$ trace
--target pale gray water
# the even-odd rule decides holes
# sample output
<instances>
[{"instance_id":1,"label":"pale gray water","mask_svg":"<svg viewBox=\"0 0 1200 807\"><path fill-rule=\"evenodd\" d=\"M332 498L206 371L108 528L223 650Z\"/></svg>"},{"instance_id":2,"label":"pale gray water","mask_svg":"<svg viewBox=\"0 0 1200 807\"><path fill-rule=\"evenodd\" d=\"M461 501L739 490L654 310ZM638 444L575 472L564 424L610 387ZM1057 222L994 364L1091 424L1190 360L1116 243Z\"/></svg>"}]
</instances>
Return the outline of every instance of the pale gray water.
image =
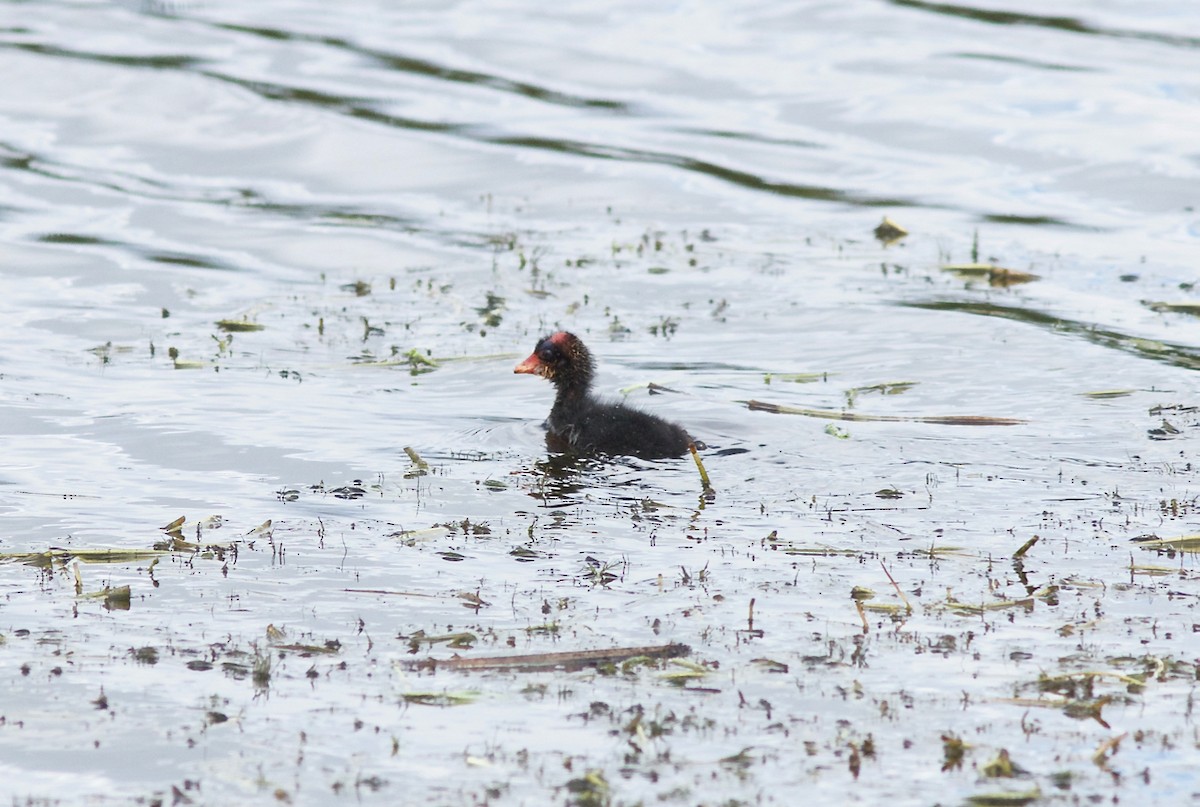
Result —
<instances>
[{"instance_id":1,"label":"pale gray water","mask_svg":"<svg viewBox=\"0 0 1200 807\"><path fill-rule=\"evenodd\" d=\"M1200 335L1194 315L1157 304L1194 304L1200 219L1200 10L1181 2L942 3L857 1L838 3L425 3L0 3L0 469L0 552L65 551L48 571L13 560L0 568L0 795L15 804L636 804L953 803L1004 792L1063 803L1180 804L1200 793L1194 721L1199 583L1194 556L1152 554L1131 539L1196 533L1193 459ZM510 372L540 335L560 327L581 334L599 357L601 388L682 422L703 439L718 498L702 508L691 461L550 464L539 427L553 394L543 381ZM708 674L678 688L662 675L695 669L668 662L616 673L412 670L407 661L592 650L682 642ZM1017 426L968 426L910 420L837 421L748 410L748 400L874 416L1015 418ZM970 260L977 236L979 260L1040 276L1032 283L993 287L940 269ZM188 518L173 553L76 566L71 551L165 547L164 524ZM850 596L858 585L899 606L884 564L915 609L906 619L871 611L867 632ZM886 248L871 233L886 214L911 232ZM130 608L109 610L89 593L128 584ZM412 643L417 634L474 633L470 647ZM987 775L1002 748L1027 774L1012 779ZM969 743L961 768L946 764L944 735ZM431 372L410 374L408 353L438 360ZM469 701L439 708L412 696L433 693ZM225 333L218 320L249 320L263 329ZM414 477L406 445L431 466ZM854 389L913 381L896 394ZM1022 565L1010 556L1038 534Z\"/></svg>"}]
</instances>

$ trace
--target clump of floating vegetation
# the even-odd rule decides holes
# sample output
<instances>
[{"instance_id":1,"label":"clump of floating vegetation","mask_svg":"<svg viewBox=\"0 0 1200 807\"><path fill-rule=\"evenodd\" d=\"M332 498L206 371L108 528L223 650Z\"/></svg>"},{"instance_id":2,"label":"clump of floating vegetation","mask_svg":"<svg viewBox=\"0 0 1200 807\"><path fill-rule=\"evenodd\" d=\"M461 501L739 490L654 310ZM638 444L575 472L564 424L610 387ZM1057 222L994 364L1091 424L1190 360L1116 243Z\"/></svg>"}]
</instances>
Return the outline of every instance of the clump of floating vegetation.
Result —
<instances>
[{"instance_id":1,"label":"clump of floating vegetation","mask_svg":"<svg viewBox=\"0 0 1200 807\"><path fill-rule=\"evenodd\" d=\"M986 280L989 286L1002 288L1031 282L1041 279L1037 274L1007 268L992 264L978 263L943 264L942 271L950 273L967 280Z\"/></svg>"}]
</instances>

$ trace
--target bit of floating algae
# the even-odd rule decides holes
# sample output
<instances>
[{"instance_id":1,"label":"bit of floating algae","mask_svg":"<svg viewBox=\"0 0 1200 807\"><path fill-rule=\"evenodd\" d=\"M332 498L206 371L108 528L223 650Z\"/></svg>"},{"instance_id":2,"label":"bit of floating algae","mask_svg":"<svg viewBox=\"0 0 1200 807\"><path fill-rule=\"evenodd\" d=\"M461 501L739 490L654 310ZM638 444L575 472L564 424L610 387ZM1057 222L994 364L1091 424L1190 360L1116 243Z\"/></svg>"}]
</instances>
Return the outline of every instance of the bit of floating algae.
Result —
<instances>
[{"instance_id":1,"label":"bit of floating algae","mask_svg":"<svg viewBox=\"0 0 1200 807\"><path fill-rule=\"evenodd\" d=\"M1013 600L1004 600L980 603L970 603L959 601L949 593L942 606L961 615L977 615L992 611L1003 610L1013 608L1033 609L1036 599L1030 597Z\"/></svg>"},{"instance_id":2,"label":"bit of floating algae","mask_svg":"<svg viewBox=\"0 0 1200 807\"><path fill-rule=\"evenodd\" d=\"M774 381L779 381L793 383L813 383L826 381L835 374L826 372L800 373L773 373L769 372L764 374L764 383L769 385Z\"/></svg>"},{"instance_id":3,"label":"bit of floating algae","mask_svg":"<svg viewBox=\"0 0 1200 807\"><path fill-rule=\"evenodd\" d=\"M949 264L941 266L941 271L950 273L967 280L986 280L991 287L1005 287L1039 280L1041 276L1031 273L1010 269L993 264L981 263L962 263L958 264Z\"/></svg>"},{"instance_id":4,"label":"bit of floating algae","mask_svg":"<svg viewBox=\"0 0 1200 807\"><path fill-rule=\"evenodd\" d=\"M445 364L468 362L498 361L503 360L508 361L521 358L518 354L508 353L483 354L463 356L435 357L427 352L423 354L418 348L413 348L395 358L387 359L366 359L353 361L353 367L377 367L384 368L388 367L407 366L413 369L419 369L423 372L430 372Z\"/></svg>"},{"instance_id":5,"label":"bit of floating algae","mask_svg":"<svg viewBox=\"0 0 1200 807\"><path fill-rule=\"evenodd\" d=\"M428 463L422 459L416 450L409 446L404 446L403 450L410 460L413 466L404 473L403 477L407 479L415 478L427 475L430 467Z\"/></svg>"},{"instance_id":6,"label":"bit of floating algae","mask_svg":"<svg viewBox=\"0 0 1200 807\"><path fill-rule=\"evenodd\" d=\"M1200 303L1192 302L1185 302L1175 303L1163 301L1143 301L1143 304L1151 310L1160 313L1181 313L1196 316L1200 316Z\"/></svg>"},{"instance_id":7,"label":"bit of floating algae","mask_svg":"<svg viewBox=\"0 0 1200 807\"><path fill-rule=\"evenodd\" d=\"M410 692L401 694L401 699L406 703L417 705L433 706L445 708L472 704L479 699L481 693L477 691L462 691L456 692L445 691L441 692Z\"/></svg>"},{"instance_id":8,"label":"bit of floating algae","mask_svg":"<svg viewBox=\"0 0 1200 807\"><path fill-rule=\"evenodd\" d=\"M1099 390L1080 393L1081 396L1092 399L1101 400L1125 397L1134 394L1138 390L1130 389L1115 389L1111 390Z\"/></svg>"},{"instance_id":9,"label":"bit of floating algae","mask_svg":"<svg viewBox=\"0 0 1200 807\"><path fill-rule=\"evenodd\" d=\"M917 548L901 554L901 558L906 555L913 557L934 559L939 558L962 557L962 558L975 557L964 547L949 545L937 545L926 548Z\"/></svg>"},{"instance_id":10,"label":"bit of floating algae","mask_svg":"<svg viewBox=\"0 0 1200 807\"><path fill-rule=\"evenodd\" d=\"M899 381L895 382L886 382L850 388L844 392L848 407L853 407L858 397L864 394L877 393L884 395L898 395L908 391L920 383L915 381Z\"/></svg>"},{"instance_id":11,"label":"bit of floating algae","mask_svg":"<svg viewBox=\"0 0 1200 807\"><path fill-rule=\"evenodd\" d=\"M110 610L129 610L131 606L131 587L127 585L113 587L107 587L95 592L77 594L79 599L88 600L101 600L106 608Z\"/></svg>"},{"instance_id":12,"label":"bit of floating algae","mask_svg":"<svg viewBox=\"0 0 1200 807\"><path fill-rule=\"evenodd\" d=\"M254 322L248 319L222 319L215 323L219 329L227 333L238 333L262 331L266 326L262 324Z\"/></svg>"},{"instance_id":13,"label":"bit of floating algae","mask_svg":"<svg viewBox=\"0 0 1200 807\"><path fill-rule=\"evenodd\" d=\"M422 542L426 542L445 537L451 534L450 528L443 525L436 525L430 528L411 530L403 530L391 533L386 537L398 539L403 545L412 547Z\"/></svg>"},{"instance_id":14,"label":"bit of floating algae","mask_svg":"<svg viewBox=\"0 0 1200 807\"><path fill-rule=\"evenodd\" d=\"M1039 788L1035 787L1027 791L999 792L979 794L968 796L966 802L974 807L1017 807L1041 800L1042 794Z\"/></svg>"},{"instance_id":15,"label":"bit of floating algae","mask_svg":"<svg viewBox=\"0 0 1200 807\"><path fill-rule=\"evenodd\" d=\"M1182 552L1191 553L1200 552L1200 534L1192 534L1171 538L1158 538L1134 539L1135 544L1142 549L1164 552ZM1179 569L1168 569L1168 571L1175 572ZM1139 567L1146 570L1152 567Z\"/></svg>"},{"instance_id":16,"label":"bit of floating algae","mask_svg":"<svg viewBox=\"0 0 1200 807\"><path fill-rule=\"evenodd\" d=\"M197 360L191 360L181 359L178 349L171 346L168 350L168 356L172 361L174 369L184 370L187 369L202 369L211 366L209 362Z\"/></svg>"},{"instance_id":17,"label":"bit of floating algae","mask_svg":"<svg viewBox=\"0 0 1200 807\"><path fill-rule=\"evenodd\" d=\"M680 659L673 659L670 664L675 668L658 675L659 679L671 685L682 687L694 681L706 679L713 671L704 665Z\"/></svg>"},{"instance_id":18,"label":"bit of floating algae","mask_svg":"<svg viewBox=\"0 0 1200 807\"><path fill-rule=\"evenodd\" d=\"M181 517L160 528L171 540L154 541L152 548L138 547L92 547L88 548L52 547L36 552L18 552L0 553L0 562L15 562L40 568L64 568L71 562L90 564L127 564L150 560L149 569L153 569L162 556L177 553L209 552L218 555L228 552L236 552L236 542L210 544L188 541L183 538L182 530L187 524L186 517ZM212 516L193 523L198 540L205 530L219 529L224 522L222 516ZM254 538L271 535L272 520L268 520L246 533L247 537Z\"/></svg>"},{"instance_id":19,"label":"bit of floating algae","mask_svg":"<svg viewBox=\"0 0 1200 807\"><path fill-rule=\"evenodd\" d=\"M904 227L885 216L880 223L873 231L875 238L881 242L884 246L888 246L899 241L908 235L909 231Z\"/></svg>"},{"instance_id":20,"label":"bit of floating algae","mask_svg":"<svg viewBox=\"0 0 1200 807\"><path fill-rule=\"evenodd\" d=\"M1013 553L1012 557L1015 559L1019 559L1024 557L1028 551L1040 541L1040 535L1034 535Z\"/></svg>"},{"instance_id":21,"label":"bit of floating algae","mask_svg":"<svg viewBox=\"0 0 1200 807\"><path fill-rule=\"evenodd\" d=\"M168 553L162 550L137 548L131 549L114 548L94 549L73 549L53 547L40 552L24 552L0 553L0 561L10 561L40 568L49 568L57 564L62 567L75 560L85 563L95 563L114 564L133 563L155 558Z\"/></svg>"},{"instance_id":22,"label":"bit of floating algae","mask_svg":"<svg viewBox=\"0 0 1200 807\"><path fill-rule=\"evenodd\" d=\"M571 797L567 803L573 807L608 807L612 804L611 787L601 770L589 770L581 777L569 780L564 786Z\"/></svg>"}]
</instances>

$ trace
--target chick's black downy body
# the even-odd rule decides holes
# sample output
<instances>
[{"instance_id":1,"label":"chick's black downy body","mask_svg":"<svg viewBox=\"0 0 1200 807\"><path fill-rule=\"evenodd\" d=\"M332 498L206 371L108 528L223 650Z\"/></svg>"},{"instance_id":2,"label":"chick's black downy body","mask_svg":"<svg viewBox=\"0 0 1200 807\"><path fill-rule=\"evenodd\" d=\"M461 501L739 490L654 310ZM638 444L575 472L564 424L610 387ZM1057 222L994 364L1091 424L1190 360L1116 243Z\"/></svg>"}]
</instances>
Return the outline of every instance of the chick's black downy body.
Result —
<instances>
[{"instance_id":1,"label":"chick's black downy body","mask_svg":"<svg viewBox=\"0 0 1200 807\"><path fill-rule=\"evenodd\" d=\"M590 352L576 336L567 332L557 332L540 340L531 355L515 368L514 372L542 375L556 386L556 398L546 423L549 443L554 447L577 453L599 453L655 458L679 456L686 452L692 441L685 429L661 418L621 404L598 400L590 391L594 373L594 365Z\"/></svg>"}]
</instances>

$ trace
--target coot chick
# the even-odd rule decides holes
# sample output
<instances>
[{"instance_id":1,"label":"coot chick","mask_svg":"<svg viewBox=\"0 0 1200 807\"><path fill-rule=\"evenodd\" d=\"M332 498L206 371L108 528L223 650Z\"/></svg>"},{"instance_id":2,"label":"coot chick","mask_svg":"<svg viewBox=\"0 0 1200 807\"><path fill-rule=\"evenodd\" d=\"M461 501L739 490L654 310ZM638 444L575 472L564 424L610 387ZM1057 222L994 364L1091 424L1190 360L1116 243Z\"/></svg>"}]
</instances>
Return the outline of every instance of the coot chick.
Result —
<instances>
[{"instance_id":1,"label":"coot chick","mask_svg":"<svg viewBox=\"0 0 1200 807\"><path fill-rule=\"evenodd\" d=\"M680 456L688 450L691 438L682 427L653 415L620 404L599 400L589 392L595 370L591 354L579 338L569 332L557 332L541 339L530 356L514 368L514 372L540 375L553 383L557 389L555 401L545 425L548 431L548 443L575 453L599 453L655 458Z\"/></svg>"}]
</instances>

